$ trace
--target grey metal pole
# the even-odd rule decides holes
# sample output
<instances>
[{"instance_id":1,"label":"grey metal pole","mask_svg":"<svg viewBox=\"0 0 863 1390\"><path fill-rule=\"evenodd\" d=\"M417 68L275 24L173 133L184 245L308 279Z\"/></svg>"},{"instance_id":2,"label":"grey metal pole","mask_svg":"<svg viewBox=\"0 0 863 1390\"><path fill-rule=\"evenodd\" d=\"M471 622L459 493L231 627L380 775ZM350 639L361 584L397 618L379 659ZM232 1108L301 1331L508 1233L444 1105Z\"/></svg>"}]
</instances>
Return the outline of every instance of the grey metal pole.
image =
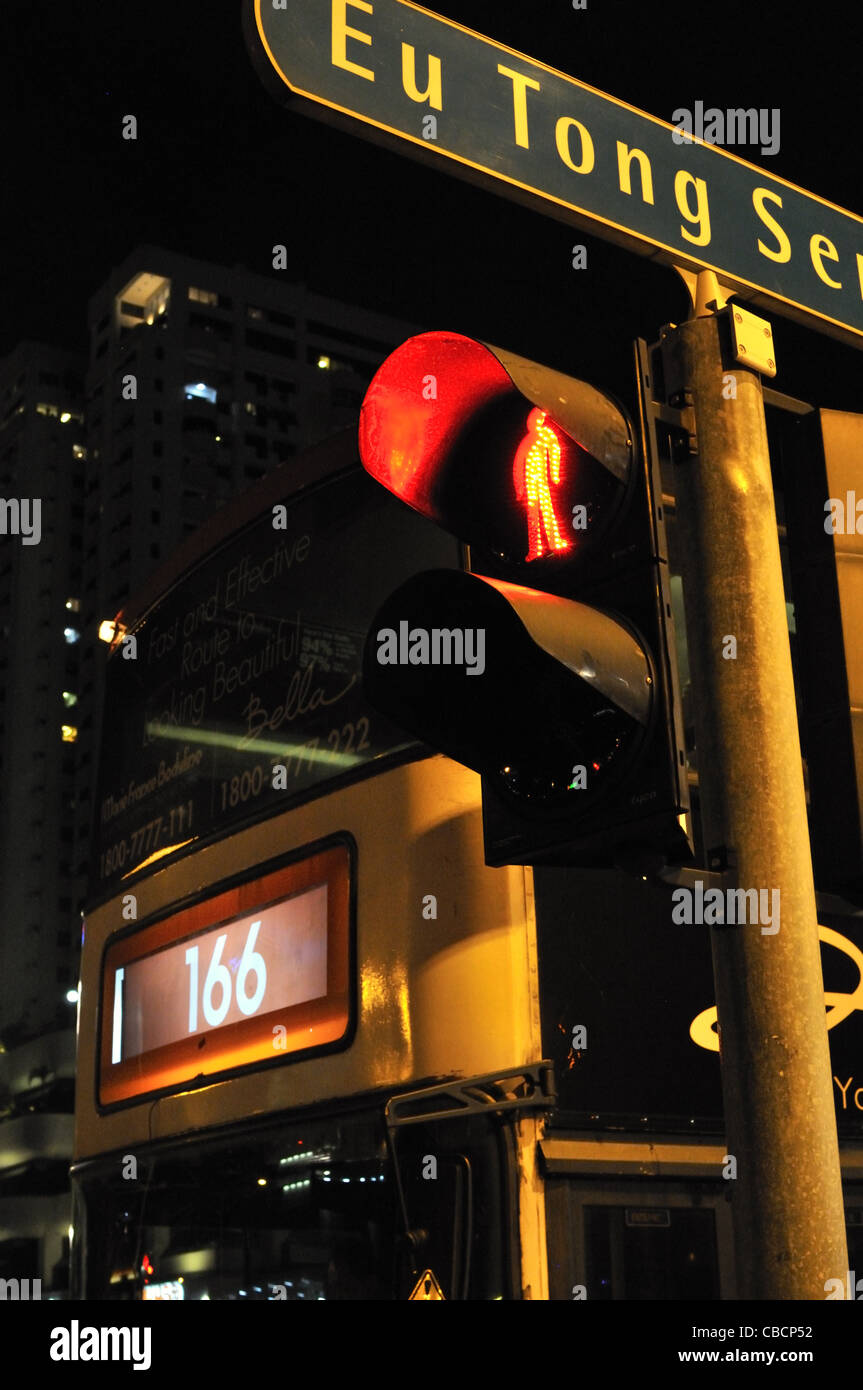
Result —
<instances>
[{"instance_id":1,"label":"grey metal pole","mask_svg":"<svg viewBox=\"0 0 863 1390\"><path fill-rule=\"evenodd\" d=\"M667 372L690 393L696 432L695 453L674 462L676 509L682 544L684 600L696 716L697 756L706 847L725 846L735 858L734 883L742 889L768 890L762 906L778 909L778 925L711 926L728 1152L738 1163L732 1198L740 1298L824 1300L826 1280L846 1278L847 1254L837 1135L800 746L760 376L732 359L729 327L715 312L666 331L662 347Z\"/></svg>"}]
</instances>

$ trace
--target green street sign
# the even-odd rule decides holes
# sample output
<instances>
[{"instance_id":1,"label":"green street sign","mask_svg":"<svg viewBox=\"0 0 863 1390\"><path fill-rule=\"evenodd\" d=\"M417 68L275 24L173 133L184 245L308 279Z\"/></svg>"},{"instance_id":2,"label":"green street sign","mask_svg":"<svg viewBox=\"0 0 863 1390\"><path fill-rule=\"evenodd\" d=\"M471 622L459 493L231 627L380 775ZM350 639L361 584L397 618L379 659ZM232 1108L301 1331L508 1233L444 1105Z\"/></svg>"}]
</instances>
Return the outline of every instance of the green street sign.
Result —
<instances>
[{"instance_id":1,"label":"green street sign","mask_svg":"<svg viewBox=\"0 0 863 1390\"><path fill-rule=\"evenodd\" d=\"M453 173L642 255L691 270L710 269L739 295L860 347L863 342L863 219L702 139L644 112L406 0L248 0L243 13L247 44L259 73L269 89L320 117L431 162L449 161ZM758 113L736 112L736 129ZM394 189L389 214L398 216L398 192Z\"/></svg>"}]
</instances>

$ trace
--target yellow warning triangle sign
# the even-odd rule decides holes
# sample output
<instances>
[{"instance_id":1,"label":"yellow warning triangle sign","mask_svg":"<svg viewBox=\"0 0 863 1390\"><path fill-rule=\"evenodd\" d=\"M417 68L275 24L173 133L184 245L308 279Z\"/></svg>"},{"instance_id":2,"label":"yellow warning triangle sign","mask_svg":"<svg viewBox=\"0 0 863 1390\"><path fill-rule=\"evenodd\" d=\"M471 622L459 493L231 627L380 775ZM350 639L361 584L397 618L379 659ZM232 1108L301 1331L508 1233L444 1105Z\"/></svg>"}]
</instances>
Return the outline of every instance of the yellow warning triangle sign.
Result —
<instances>
[{"instance_id":1,"label":"yellow warning triangle sign","mask_svg":"<svg viewBox=\"0 0 863 1390\"><path fill-rule=\"evenodd\" d=\"M430 1269L426 1269L409 1296L409 1301L431 1301L435 1300L446 1301L440 1286L434 1274Z\"/></svg>"}]
</instances>

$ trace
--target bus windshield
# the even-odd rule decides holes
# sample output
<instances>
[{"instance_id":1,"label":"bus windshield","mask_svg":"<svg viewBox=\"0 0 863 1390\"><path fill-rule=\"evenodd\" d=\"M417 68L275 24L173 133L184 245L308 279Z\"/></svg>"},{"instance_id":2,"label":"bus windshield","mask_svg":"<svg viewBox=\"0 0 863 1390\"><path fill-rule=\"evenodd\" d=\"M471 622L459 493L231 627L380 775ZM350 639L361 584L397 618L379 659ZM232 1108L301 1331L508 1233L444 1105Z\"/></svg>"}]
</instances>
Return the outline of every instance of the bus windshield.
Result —
<instances>
[{"instance_id":1,"label":"bus windshield","mask_svg":"<svg viewBox=\"0 0 863 1390\"><path fill-rule=\"evenodd\" d=\"M79 1175L81 1201L76 1215L77 1257L87 1262L82 1284L85 1298L132 1300L383 1300L408 1298L420 1267L433 1267L447 1298L493 1299L509 1296L506 1162L502 1128L487 1115L406 1131L392 1148L387 1144L379 1111L363 1110L323 1119L307 1119L202 1142L189 1139L137 1160L134 1181L114 1163L91 1163ZM431 1147L437 1155L437 1181L422 1180L422 1154Z\"/></svg>"}]
</instances>

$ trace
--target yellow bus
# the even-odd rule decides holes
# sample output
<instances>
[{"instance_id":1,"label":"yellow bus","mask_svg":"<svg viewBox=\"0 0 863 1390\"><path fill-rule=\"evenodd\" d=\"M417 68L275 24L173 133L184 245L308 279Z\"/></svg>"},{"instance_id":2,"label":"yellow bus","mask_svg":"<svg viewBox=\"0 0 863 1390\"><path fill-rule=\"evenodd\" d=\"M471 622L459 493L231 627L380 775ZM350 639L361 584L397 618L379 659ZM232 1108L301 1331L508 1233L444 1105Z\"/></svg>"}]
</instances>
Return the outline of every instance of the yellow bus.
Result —
<instances>
[{"instance_id":1,"label":"yellow bus","mask_svg":"<svg viewBox=\"0 0 863 1390\"><path fill-rule=\"evenodd\" d=\"M117 617L108 661L101 769L81 970L73 1191L72 1296L83 1300L721 1299L737 1294L707 935L671 927L671 886L620 872L484 865L481 779L390 725L362 698L362 650L371 618L387 594L413 572L465 566L458 544L384 492L358 466L355 438L341 435L266 478L206 526ZM852 1265L863 1269L863 1172L853 1064L835 1053ZM859 956L851 923L835 921L832 945Z\"/></svg>"},{"instance_id":2,"label":"yellow bus","mask_svg":"<svg viewBox=\"0 0 863 1390\"><path fill-rule=\"evenodd\" d=\"M118 619L108 667L92 900L86 916L81 975L74 1185L73 1292L78 1298L299 1299L408 1297L428 1270L417 1297L546 1297L545 1218L534 1162L537 1120L552 1096L540 1040L534 915L528 870L489 870L483 863L479 778L449 760L428 753L365 707L358 686L367 618L394 583L431 564L460 565L457 544L389 498L356 465L355 441L342 436L270 477L202 532Z\"/></svg>"}]
</instances>

